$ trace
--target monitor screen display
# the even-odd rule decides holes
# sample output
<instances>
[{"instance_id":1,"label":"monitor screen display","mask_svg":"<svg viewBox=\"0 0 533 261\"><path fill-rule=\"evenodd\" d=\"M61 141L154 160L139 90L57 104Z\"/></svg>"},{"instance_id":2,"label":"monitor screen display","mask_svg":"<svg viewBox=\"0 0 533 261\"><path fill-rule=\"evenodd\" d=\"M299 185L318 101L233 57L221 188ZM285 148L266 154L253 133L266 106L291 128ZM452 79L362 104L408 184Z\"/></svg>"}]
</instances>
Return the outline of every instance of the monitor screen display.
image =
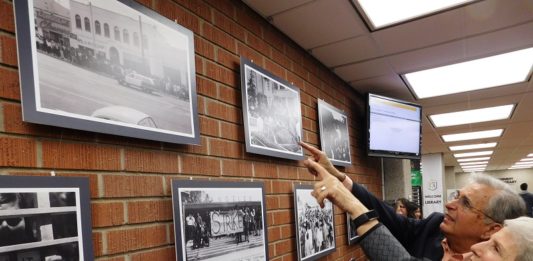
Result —
<instances>
[{"instance_id":1,"label":"monitor screen display","mask_svg":"<svg viewBox=\"0 0 533 261\"><path fill-rule=\"evenodd\" d=\"M419 159L421 155L421 106L416 104L373 94L368 94L367 113L368 139L368 156L394 157L399 158Z\"/></svg>"}]
</instances>

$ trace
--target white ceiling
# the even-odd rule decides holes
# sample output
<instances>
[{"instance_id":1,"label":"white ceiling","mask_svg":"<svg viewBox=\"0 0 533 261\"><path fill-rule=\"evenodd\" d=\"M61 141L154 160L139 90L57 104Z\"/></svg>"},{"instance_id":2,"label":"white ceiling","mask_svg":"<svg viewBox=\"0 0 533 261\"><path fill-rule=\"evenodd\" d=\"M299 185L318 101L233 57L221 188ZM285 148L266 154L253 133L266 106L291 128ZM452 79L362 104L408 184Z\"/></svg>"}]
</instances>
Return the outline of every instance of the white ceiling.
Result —
<instances>
[{"instance_id":1,"label":"white ceiling","mask_svg":"<svg viewBox=\"0 0 533 261\"><path fill-rule=\"evenodd\" d=\"M242 0L255 10L348 83L357 91L363 94L369 92L414 102L423 105L423 136L422 153L444 153L445 166L456 166L456 171L460 171L459 166L449 149L449 145L480 143L480 141L444 143L440 136L446 134L504 128L503 136L496 139L486 139L481 142L498 141L497 146L486 170L507 169L515 162L533 152L533 87L531 76L528 82L457 94L416 100L400 77L400 74L492 55L533 46L533 0L492 0L478 1L418 19L372 32L363 20L350 0ZM427 116L433 114L501 105L517 103L512 119L440 128L433 127Z\"/></svg>"}]
</instances>

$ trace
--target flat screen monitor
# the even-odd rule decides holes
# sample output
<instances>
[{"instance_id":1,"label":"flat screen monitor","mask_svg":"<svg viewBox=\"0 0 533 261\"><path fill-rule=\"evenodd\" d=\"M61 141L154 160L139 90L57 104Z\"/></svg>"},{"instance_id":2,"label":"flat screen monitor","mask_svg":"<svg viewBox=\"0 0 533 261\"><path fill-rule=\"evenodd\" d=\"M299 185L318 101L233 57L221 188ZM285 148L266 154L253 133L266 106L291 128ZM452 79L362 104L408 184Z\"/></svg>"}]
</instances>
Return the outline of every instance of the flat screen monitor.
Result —
<instances>
[{"instance_id":1,"label":"flat screen monitor","mask_svg":"<svg viewBox=\"0 0 533 261\"><path fill-rule=\"evenodd\" d=\"M373 94L368 94L367 104L368 148L368 156L390 157L412 159L420 159L421 155L421 105Z\"/></svg>"}]
</instances>

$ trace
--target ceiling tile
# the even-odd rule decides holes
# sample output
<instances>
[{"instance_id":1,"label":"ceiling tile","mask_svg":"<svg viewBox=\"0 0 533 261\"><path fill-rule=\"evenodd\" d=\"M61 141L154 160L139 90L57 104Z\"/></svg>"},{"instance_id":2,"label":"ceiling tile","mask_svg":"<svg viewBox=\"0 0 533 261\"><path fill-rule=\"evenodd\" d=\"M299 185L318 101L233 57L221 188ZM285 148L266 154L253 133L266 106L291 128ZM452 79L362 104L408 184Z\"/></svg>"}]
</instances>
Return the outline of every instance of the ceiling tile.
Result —
<instances>
[{"instance_id":1,"label":"ceiling tile","mask_svg":"<svg viewBox=\"0 0 533 261\"><path fill-rule=\"evenodd\" d=\"M380 55L378 50L375 46L374 41L368 35L352 38L318 47L311 50L312 55L323 62L328 67L334 67L345 64L364 60L375 57Z\"/></svg>"},{"instance_id":2,"label":"ceiling tile","mask_svg":"<svg viewBox=\"0 0 533 261\"><path fill-rule=\"evenodd\" d=\"M294 8L309 2L311 2L314 0L293 0L289 1L285 0L271 0L267 1L263 0L243 0L247 5L251 7L265 18L277 13L285 11L289 9Z\"/></svg>"}]
</instances>

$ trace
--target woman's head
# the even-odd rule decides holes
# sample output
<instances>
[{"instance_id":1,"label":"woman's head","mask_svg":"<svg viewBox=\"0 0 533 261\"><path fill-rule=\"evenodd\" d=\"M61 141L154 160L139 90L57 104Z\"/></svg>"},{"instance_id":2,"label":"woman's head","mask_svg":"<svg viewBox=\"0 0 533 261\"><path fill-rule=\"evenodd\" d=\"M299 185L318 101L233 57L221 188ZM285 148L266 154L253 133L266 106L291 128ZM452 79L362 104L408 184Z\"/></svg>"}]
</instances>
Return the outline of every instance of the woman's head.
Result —
<instances>
[{"instance_id":1,"label":"woman's head","mask_svg":"<svg viewBox=\"0 0 533 261\"><path fill-rule=\"evenodd\" d=\"M471 247L473 254L469 260L498 261L526 261L533 260L533 218L527 217L518 217L520 218L506 220L502 229L492 235L488 241L481 242L476 244Z\"/></svg>"},{"instance_id":2,"label":"woman's head","mask_svg":"<svg viewBox=\"0 0 533 261\"><path fill-rule=\"evenodd\" d=\"M418 206L412 202L405 198L400 198L396 200L396 205L395 210L397 214L412 218L416 218L415 211L417 210Z\"/></svg>"}]
</instances>

